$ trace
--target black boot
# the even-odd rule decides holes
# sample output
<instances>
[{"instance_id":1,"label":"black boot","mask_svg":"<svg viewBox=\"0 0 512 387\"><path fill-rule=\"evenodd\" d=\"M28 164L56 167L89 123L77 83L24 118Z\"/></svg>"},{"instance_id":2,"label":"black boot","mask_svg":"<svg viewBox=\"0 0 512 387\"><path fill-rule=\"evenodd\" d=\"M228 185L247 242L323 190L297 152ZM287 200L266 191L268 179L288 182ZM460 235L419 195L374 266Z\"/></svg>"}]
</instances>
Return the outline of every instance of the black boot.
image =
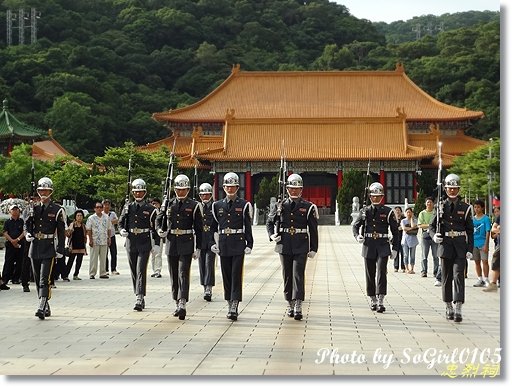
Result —
<instances>
[{"instance_id":1,"label":"black boot","mask_svg":"<svg viewBox=\"0 0 512 387\"><path fill-rule=\"evenodd\" d=\"M377 298L376 296L370 296L370 308L372 311L376 311L378 303Z\"/></svg>"},{"instance_id":2,"label":"black boot","mask_svg":"<svg viewBox=\"0 0 512 387\"><path fill-rule=\"evenodd\" d=\"M303 317L302 312L302 300L297 299L295 302L294 311L294 319L297 320L302 320Z\"/></svg>"},{"instance_id":3,"label":"black boot","mask_svg":"<svg viewBox=\"0 0 512 387\"><path fill-rule=\"evenodd\" d=\"M51 311L48 300L46 303L45 310L45 317L50 317L51 315Z\"/></svg>"},{"instance_id":4,"label":"black boot","mask_svg":"<svg viewBox=\"0 0 512 387\"><path fill-rule=\"evenodd\" d=\"M383 313L386 309L383 303L385 295L379 294L378 297L377 313Z\"/></svg>"},{"instance_id":5,"label":"black boot","mask_svg":"<svg viewBox=\"0 0 512 387\"><path fill-rule=\"evenodd\" d=\"M145 305L143 296L139 295L138 294L137 299L135 305L133 309L137 311L142 311Z\"/></svg>"},{"instance_id":6,"label":"black boot","mask_svg":"<svg viewBox=\"0 0 512 387\"><path fill-rule=\"evenodd\" d=\"M45 318L45 309L47 302L47 297L41 297L39 306L35 314L35 316L42 320L46 319Z\"/></svg>"},{"instance_id":7,"label":"black boot","mask_svg":"<svg viewBox=\"0 0 512 387\"><path fill-rule=\"evenodd\" d=\"M455 305L454 322L462 322L463 318L462 319L462 314L461 310L462 306L462 302L460 301L456 301Z\"/></svg>"},{"instance_id":8,"label":"black boot","mask_svg":"<svg viewBox=\"0 0 512 387\"><path fill-rule=\"evenodd\" d=\"M237 321L238 313L238 307L239 301L237 300L232 300L230 304L230 309L227 317L233 321Z\"/></svg>"},{"instance_id":9,"label":"black boot","mask_svg":"<svg viewBox=\"0 0 512 387\"><path fill-rule=\"evenodd\" d=\"M448 320L454 320L454 310L451 302L446 302L446 313L445 313L447 321Z\"/></svg>"},{"instance_id":10,"label":"black boot","mask_svg":"<svg viewBox=\"0 0 512 387\"><path fill-rule=\"evenodd\" d=\"M203 299L209 302L210 302L212 297L212 286L210 285L206 285L205 288L204 295Z\"/></svg>"},{"instance_id":11,"label":"black boot","mask_svg":"<svg viewBox=\"0 0 512 387\"><path fill-rule=\"evenodd\" d=\"M293 318L294 316L294 312L295 300L290 300L292 301L288 301L287 314L287 316Z\"/></svg>"},{"instance_id":12,"label":"black boot","mask_svg":"<svg viewBox=\"0 0 512 387\"><path fill-rule=\"evenodd\" d=\"M184 320L186 316L186 300L183 298L182 297L179 301L178 306L178 310L177 312L179 320Z\"/></svg>"},{"instance_id":13,"label":"black boot","mask_svg":"<svg viewBox=\"0 0 512 387\"><path fill-rule=\"evenodd\" d=\"M178 301L176 301L176 308L173 313L174 318L175 317L178 317L179 308L178 303Z\"/></svg>"}]
</instances>

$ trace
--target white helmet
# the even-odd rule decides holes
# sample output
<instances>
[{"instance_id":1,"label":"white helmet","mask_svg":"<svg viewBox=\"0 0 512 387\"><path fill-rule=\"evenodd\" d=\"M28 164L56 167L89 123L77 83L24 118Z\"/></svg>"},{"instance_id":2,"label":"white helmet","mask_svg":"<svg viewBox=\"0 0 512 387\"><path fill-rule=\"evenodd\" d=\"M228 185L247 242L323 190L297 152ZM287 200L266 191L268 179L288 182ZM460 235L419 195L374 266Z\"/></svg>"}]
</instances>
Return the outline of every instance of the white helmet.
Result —
<instances>
[{"instance_id":1,"label":"white helmet","mask_svg":"<svg viewBox=\"0 0 512 387\"><path fill-rule=\"evenodd\" d=\"M53 183L51 179L47 177L42 177L44 178L39 179L37 189L38 194L41 199L44 200L51 196L53 192ZM48 196L42 195L41 196L40 190L50 190L50 194Z\"/></svg>"},{"instance_id":2,"label":"white helmet","mask_svg":"<svg viewBox=\"0 0 512 387\"><path fill-rule=\"evenodd\" d=\"M211 194L213 193L213 189L211 185L208 183L202 183L199 188L199 194Z\"/></svg>"},{"instance_id":3,"label":"white helmet","mask_svg":"<svg viewBox=\"0 0 512 387\"><path fill-rule=\"evenodd\" d=\"M174 180L174 188L176 195L178 199L184 199L187 197L190 187L190 182L189 178L185 175L181 174L178 174ZM185 189L187 190L183 195L183 192L180 192L181 196L179 195L178 194L177 189L181 190Z\"/></svg>"},{"instance_id":4,"label":"white helmet","mask_svg":"<svg viewBox=\"0 0 512 387\"><path fill-rule=\"evenodd\" d=\"M377 182L373 182L369 187L369 192L370 196L383 196L384 194L384 190L383 185Z\"/></svg>"},{"instance_id":5,"label":"white helmet","mask_svg":"<svg viewBox=\"0 0 512 387\"><path fill-rule=\"evenodd\" d=\"M445 188L460 188L460 179L458 175L454 174L450 174L446 176L445 181Z\"/></svg>"},{"instance_id":6,"label":"white helmet","mask_svg":"<svg viewBox=\"0 0 512 387\"><path fill-rule=\"evenodd\" d=\"M228 172L230 173L226 173L223 180L223 186L239 186L239 178L237 174L233 172Z\"/></svg>"},{"instance_id":7,"label":"white helmet","mask_svg":"<svg viewBox=\"0 0 512 387\"><path fill-rule=\"evenodd\" d=\"M145 181L139 178L136 178L132 183L132 193L139 192L144 192L144 195L141 197L135 197L136 201L140 201L145 197L146 193L146 185Z\"/></svg>"},{"instance_id":8,"label":"white helmet","mask_svg":"<svg viewBox=\"0 0 512 387\"><path fill-rule=\"evenodd\" d=\"M449 198L456 198L458 195L459 190L458 190L454 193L450 193L448 189L449 188L455 188L459 189L460 187L460 179L458 175L454 174L450 174L446 176L445 181L445 190Z\"/></svg>"},{"instance_id":9,"label":"white helmet","mask_svg":"<svg viewBox=\"0 0 512 387\"><path fill-rule=\"evenodd\" d=\"M300 175L293 173L287 178L287 182L286 185L288 193L291 199L296 199L300 197L301 195L302 190L303 186L303 181ZM301 188L301 189L298 195L292 195L289 190L291 188Z\"/></svg>"}]
</instances>

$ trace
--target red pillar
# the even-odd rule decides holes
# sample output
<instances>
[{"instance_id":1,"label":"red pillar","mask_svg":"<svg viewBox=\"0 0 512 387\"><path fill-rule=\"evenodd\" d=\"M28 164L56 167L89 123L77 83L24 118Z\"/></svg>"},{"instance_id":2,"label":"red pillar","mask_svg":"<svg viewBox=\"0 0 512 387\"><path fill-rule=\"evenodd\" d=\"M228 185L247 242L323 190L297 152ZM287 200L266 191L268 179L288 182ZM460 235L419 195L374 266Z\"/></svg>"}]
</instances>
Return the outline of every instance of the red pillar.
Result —
<instances>
[{"instance_id":1,"label":"red pillar","mask_svg":"<svg viewBox=\"0 0 512 387\"><path fill-rule=\"evenodd\" d=\"M252 186L251 173L250 171L246 171L245 174L245 200L251 202L252 202Z\"/></svg>"},{"instance_id":2,"label":"red pillar","mask_svg":"<svg viewBox=\"0 0 512 387\"><path fill-rule=\"evenodd\" d=\"M379 181L381 185L382 185L384 189L384 193L386 192L385 177L385 171L382 169L381 168L379 175ZM383 203L384 205L386 202L386 197L384 194Z\"/></svg>"},{"instance_id":3,"label":"red pillar","mask_svg":"<svg viewBox=\"0 0 512 387\"><path fill-rule=\"evenodd\" d=\"M343 172L342 170L338 170L337 175L337 184L338 192L341 187L342 187L343 181Z\"/></svg>"}]
</instances>

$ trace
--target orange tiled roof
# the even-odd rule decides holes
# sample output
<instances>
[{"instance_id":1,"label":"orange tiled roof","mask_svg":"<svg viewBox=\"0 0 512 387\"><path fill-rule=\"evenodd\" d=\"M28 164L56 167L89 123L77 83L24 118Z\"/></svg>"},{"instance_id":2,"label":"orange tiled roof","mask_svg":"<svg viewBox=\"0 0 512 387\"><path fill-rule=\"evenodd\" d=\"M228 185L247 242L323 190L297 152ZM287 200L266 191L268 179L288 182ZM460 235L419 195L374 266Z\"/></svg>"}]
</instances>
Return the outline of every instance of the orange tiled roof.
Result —
<instances>
[{"instance_id":1,"label":"orange tiled roof","mask_svg":"<svg viewBox=\"0 0 512 387\"><path fill-rule=\"evenodd\" d=\"M436 153L435 146L425 149L420 146L407 145L406 131L402 119L388 119L374 120L326 120L308 123L298 122L285 122L277 123L269 120L265 122L250 120L233 120L224 128L225 140L225 149L223 145L224 139L220 137L202 136L198 138L188 137L180 138L183 142L188 141L188 155L182 154L186 158L190 158L192 153L200 158L212 161L264 161L279 160L281 156L281 145L284 140L286 156L287 160L360 160L369 158L383 160L412 160L433 157ZM173 142L169 137L165 142ZM152 143L147 147L153 147Z\"/></svg>"},{"instance_id":2,"label":"orange tiled roof","mask_svg":"<svg viewBox=\"0 0 512 387\"><path fill-rule=\"evenodd\" d=\"M404 109L408 121L450 121L482 118L484 113L447 105L431 97L421 89L406 75L400 64L395 71L302 71L260 72L241 71L236 66L230 76L218 87L203 99L187 107L153 114L154 119L158 121L191 122L224 122L227 110L234 110L234 117L238 119L253 118L296 118L301 119L336 118L397 117L397 108Z\"/></svg>"},{"instance_id":3,"label":"orange tiled roof","mask_svg":"<svg viewBox=\"0 0 512 387\"><path fill-rule=\"evenodd\" d=\"M76 162L82 164L83 162L73 156L52 137L47 140L39 141L33 143L32 149L32 153L35 159L43 161L53 161L56 156L68 156L73 157Z\"/></svg>"},{"instance_id":4,"label":"orange tiled roof","mask_svg":"<svg viewBox=\"0 0 512 387\"><path fill-rule=\"evenodd\" d=\"M441 135L438 140L442 142L442 152L451 155L461 155L471 151L478 147L486 145L486 141L481 140L465 135L463 131L459 130L455 135ZM411 145L427 148L436 148L438 139L431 134L413 134L409 136L409 141Z\"/></svg>"}]
</instances>

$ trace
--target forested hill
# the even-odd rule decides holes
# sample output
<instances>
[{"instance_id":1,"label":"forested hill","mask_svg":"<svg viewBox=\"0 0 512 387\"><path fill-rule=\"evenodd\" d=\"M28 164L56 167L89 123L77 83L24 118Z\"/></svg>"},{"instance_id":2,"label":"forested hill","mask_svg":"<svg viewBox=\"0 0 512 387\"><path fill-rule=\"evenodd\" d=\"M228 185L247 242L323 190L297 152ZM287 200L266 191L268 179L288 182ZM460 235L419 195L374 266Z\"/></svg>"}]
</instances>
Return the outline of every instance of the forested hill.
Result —
<instances>
[{"instance_id":1,"label":"forested hill","mask_svg":"<svg viewBox=\"0 0 512 387\"><path fill-rule=\"evenodd\" d=\"M21 7L28 13L33 6L37 11L37 42L31 45L30 16L25 23L25 45L18 44L19 20L12 20L12 45L7 46L6 34L0 34L0 97L8 99L10 108L18 118L42 129L52 128L55 137L72 153L87 161L103 153L104 146L118 146L129 140L142 144L160 139L169 133L151 118L151 113L189 104L203 97L227 77L233 64L240 63L243 70L392 70L398 61L403 62L407 73L420 87L443 102L485 112L486 116L470 134L483 138L499 135L499 12L471 12L437 17L429 16L388 25L355 18L345 6L324 0L30 0L5 0L0 8L0 20L6 21L7 8L17 15ZM421 20L434 26L444 23L442 30L411 36L412 27Z\"/></svg>"}]
</instances>

